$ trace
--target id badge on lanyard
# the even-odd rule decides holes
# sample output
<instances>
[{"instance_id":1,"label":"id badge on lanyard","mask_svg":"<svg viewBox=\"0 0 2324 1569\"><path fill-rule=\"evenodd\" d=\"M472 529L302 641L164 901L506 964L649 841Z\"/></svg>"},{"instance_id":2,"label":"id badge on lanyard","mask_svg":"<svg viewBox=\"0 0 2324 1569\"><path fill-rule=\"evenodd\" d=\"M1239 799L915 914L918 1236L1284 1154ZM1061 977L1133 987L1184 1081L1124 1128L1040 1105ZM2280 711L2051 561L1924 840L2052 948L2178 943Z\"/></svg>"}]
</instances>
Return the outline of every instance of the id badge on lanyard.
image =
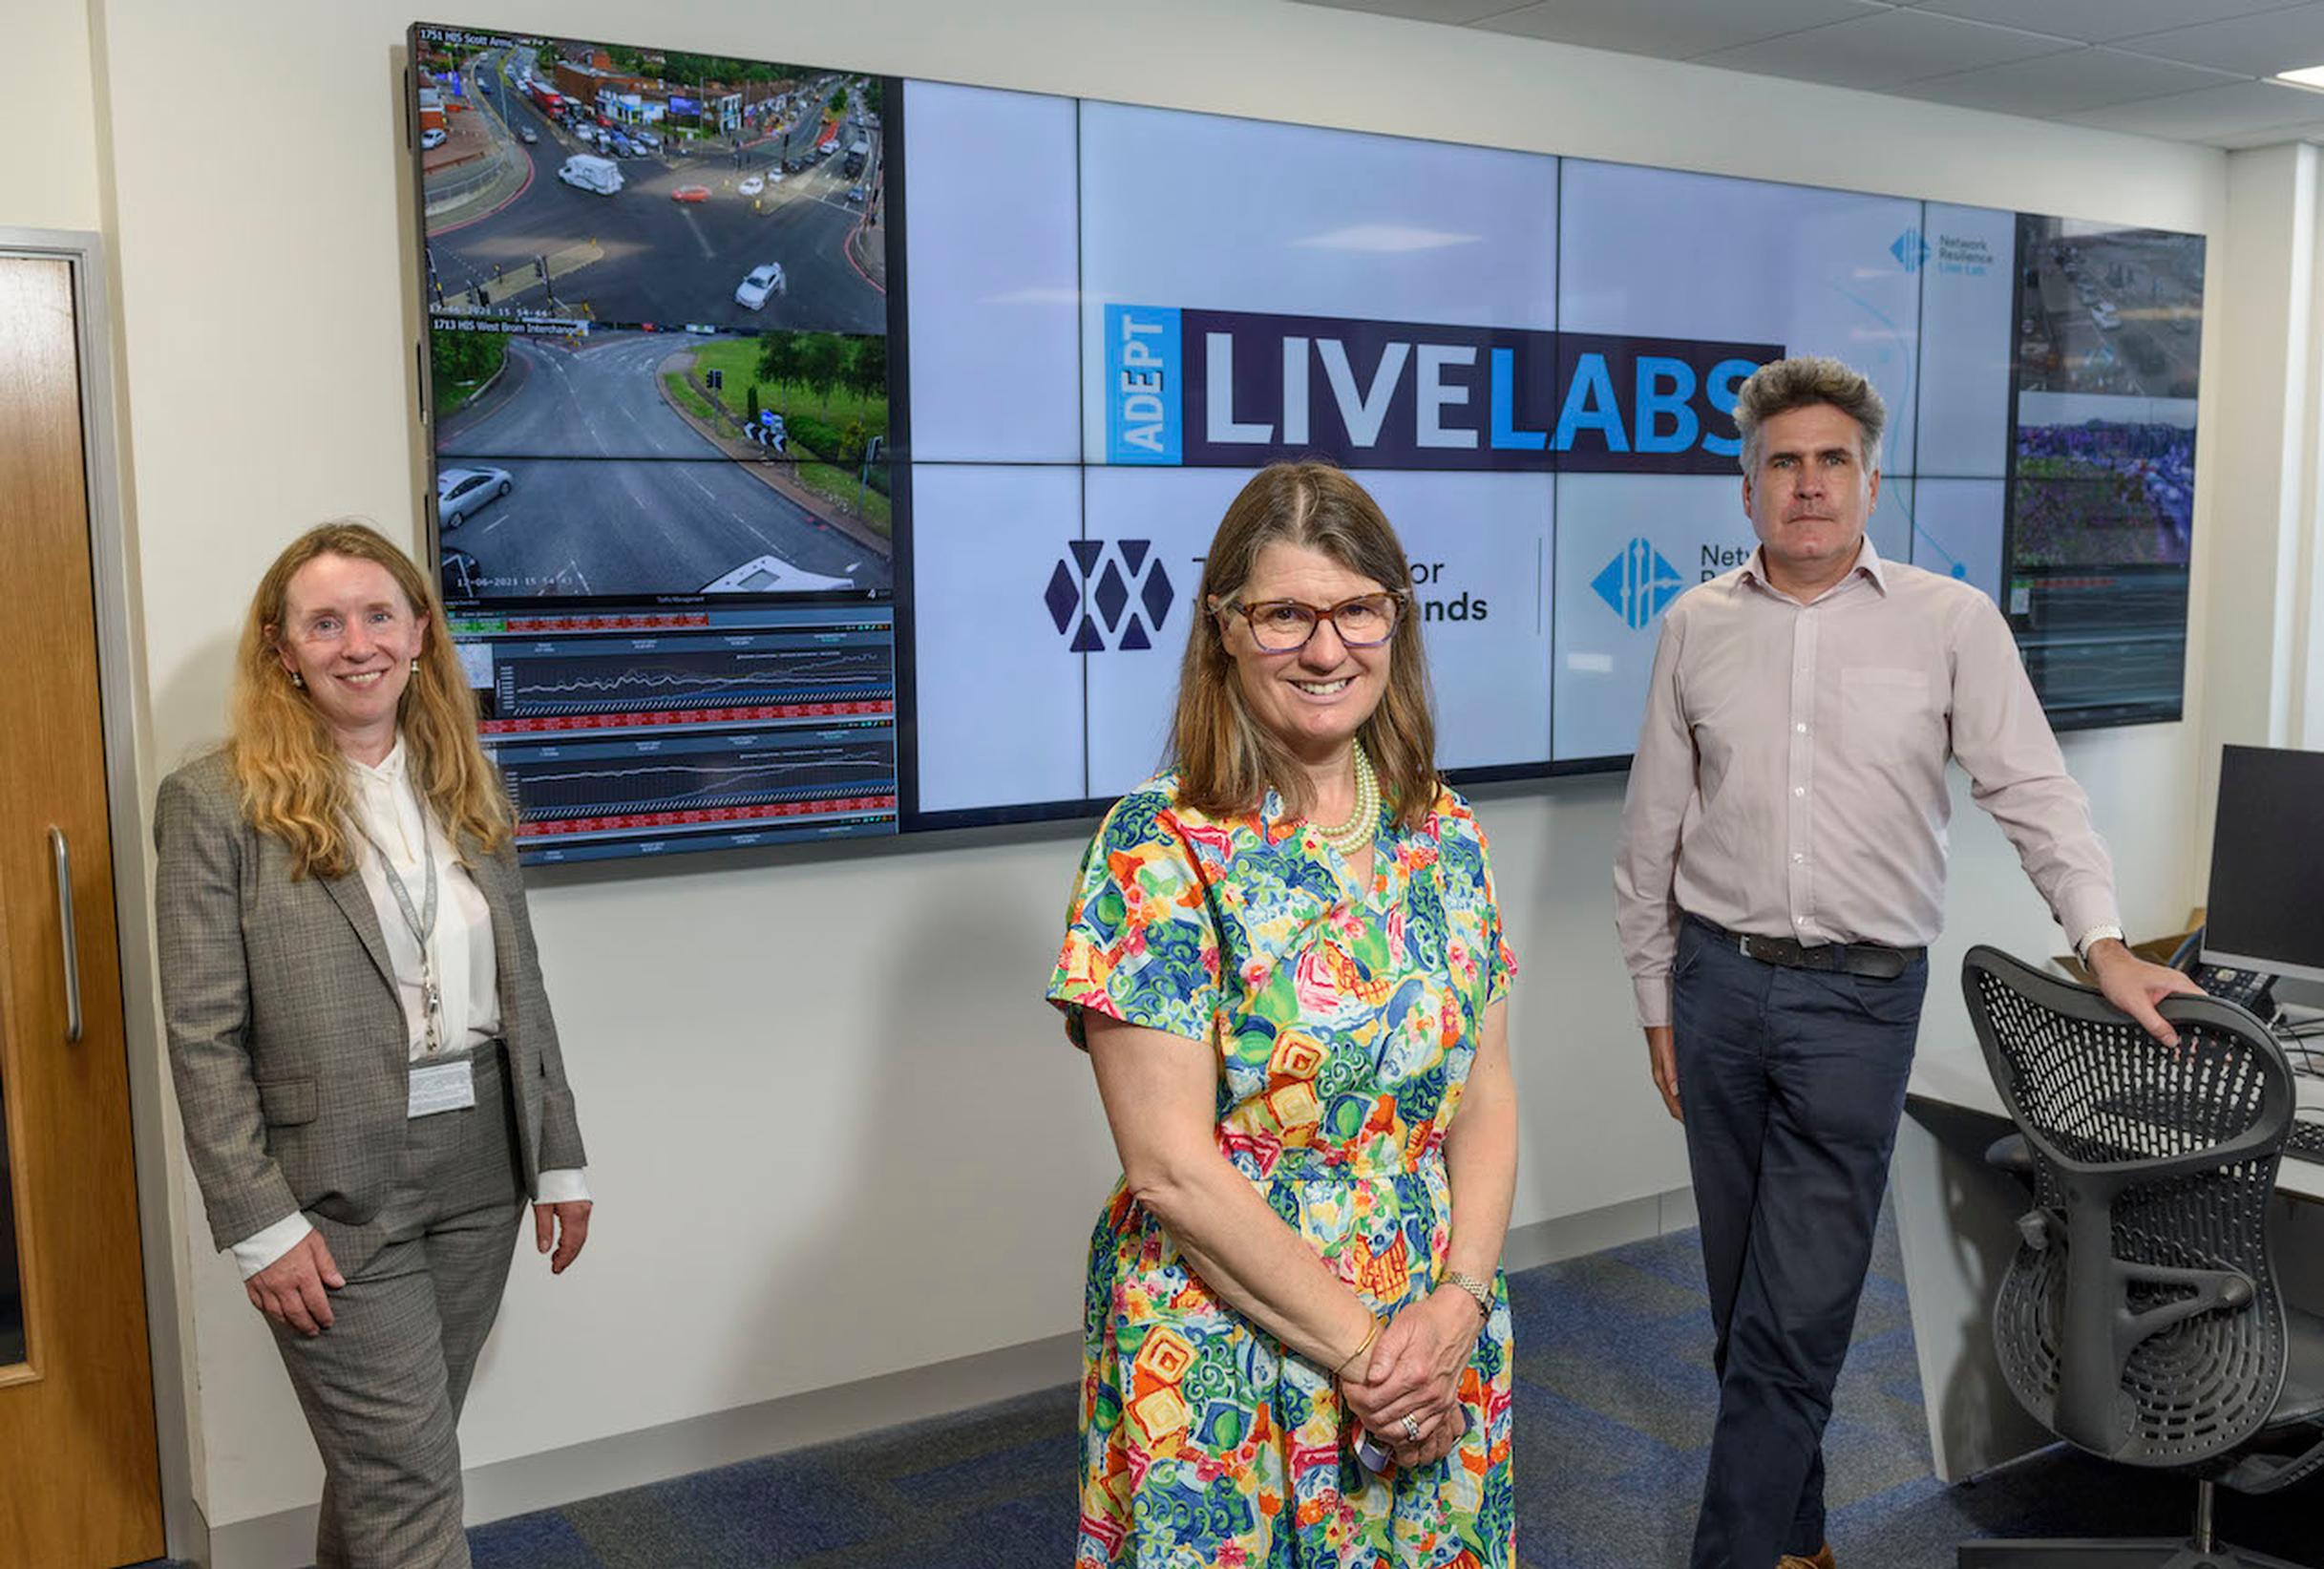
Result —
<instances>
[{"instance_id":1,"label":"id badge on lanyard","mask_svg":"<svg viewBox=\"0 0 2324 1569\"><path fill-rule=\"evenodd\" d=\"M374 852L391 893L419 952L425 1055L433 1060L445 1047L441 985L437 976L432 940L439 906L439 879L428 832L426 805L420 800L422 861L425 873L423 901L416 906L406 884L378 841L359 823L358 828ZM473 1083L469 1082L466 1100L429 1105L428 1111L421 1111L420 1074L436 1070L414 1067L410 1115L417 1116L474 1103ZM446 1070L456 1069L462 1081L473 1080L469 1062L442 1065Z\"/></svg>"}]
</instances>

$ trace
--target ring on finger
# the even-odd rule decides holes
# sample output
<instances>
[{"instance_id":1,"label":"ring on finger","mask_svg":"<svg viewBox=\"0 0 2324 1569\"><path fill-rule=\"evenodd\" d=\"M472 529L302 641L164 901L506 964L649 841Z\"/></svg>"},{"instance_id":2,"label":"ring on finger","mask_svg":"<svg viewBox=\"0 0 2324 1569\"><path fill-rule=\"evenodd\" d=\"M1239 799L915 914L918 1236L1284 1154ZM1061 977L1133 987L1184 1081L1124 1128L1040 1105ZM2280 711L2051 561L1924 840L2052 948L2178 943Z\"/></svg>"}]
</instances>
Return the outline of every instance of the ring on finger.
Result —
<instances>
[{"instance_id":1,"label":"ring on finger","mask_svg":"<svg viewBox=\"0 0 2324 1569\"><path fill-rule=\"evenodd\" d=\"M1420 1425L1413 1413L1405 1413L1402 1419L1402 1426L1408 1440L1418 1444L1422 1435Z\"/></svg>"}]
</instances>

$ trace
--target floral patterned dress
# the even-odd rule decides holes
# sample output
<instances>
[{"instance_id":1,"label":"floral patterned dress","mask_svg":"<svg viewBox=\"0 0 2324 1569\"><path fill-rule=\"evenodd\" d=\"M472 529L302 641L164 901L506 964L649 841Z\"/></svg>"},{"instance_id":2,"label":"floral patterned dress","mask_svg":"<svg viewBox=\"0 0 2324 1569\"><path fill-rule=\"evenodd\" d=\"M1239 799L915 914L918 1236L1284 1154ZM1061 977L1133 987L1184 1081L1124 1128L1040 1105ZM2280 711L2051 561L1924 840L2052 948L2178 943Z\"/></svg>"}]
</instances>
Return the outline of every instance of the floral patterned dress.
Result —
<instances>
[{"instance_id":1,"label":"floral patterned dress","mask_svg":"<svg viewBox=\"0 0 2324 1569\"><path fill-rule=\"evenodd\" d=\"M1382 820L1369 888L1356 889L1345 862L1270 792L1256 813L1215 819L1175 804L1175 777L1165 773L1118 802L1094 837L1071 902L1065 944L1048 992L1079 1045L1085 1009L1210 1044L1218 1055L1217 1146L1337 1273L1384 1317L1426 1295L1444 1265L1451 1200L1442 1147L1477 1047L1483 1010L1503 995L1515 965L1502 936L1483 834L1465 800L1446 790L1417 831ZM1327 1370L1288 1350L1213 1295L1161 1227L1117 1185L1092 1236L1086 1301L1078 1569L1514 1569L1510 1319L1504 1282L1460 1386L1469 1431L1441 1462L1374 1476L1353 1457L1353 1425Z\"/></svg>"}]
</instances>

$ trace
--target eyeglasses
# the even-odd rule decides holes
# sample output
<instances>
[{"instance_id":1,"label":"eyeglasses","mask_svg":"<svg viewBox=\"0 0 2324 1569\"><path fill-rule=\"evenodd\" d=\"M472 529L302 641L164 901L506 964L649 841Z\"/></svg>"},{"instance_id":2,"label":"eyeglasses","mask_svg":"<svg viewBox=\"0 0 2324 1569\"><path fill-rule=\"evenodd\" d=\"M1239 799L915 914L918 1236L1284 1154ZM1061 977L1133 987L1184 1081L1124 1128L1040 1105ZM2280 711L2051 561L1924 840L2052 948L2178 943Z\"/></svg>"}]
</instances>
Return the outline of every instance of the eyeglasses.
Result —
<instances>
[{"instance_id":1,"label":"eyeglasses","mask_svg":"<svg viewBox=\"0 0 2324 1569\"><path fill-rule=\"evenodd\" d=\"M1391 591L1357 596L1324 608L1294 601L1270 601L1253 604L1213 602L1213 612L1240 614L1249 625L1254 642L1262 652L1294 652L1307 646L1320 624L1328 620L1344 646L1355 648L1376 647L1390 641L1399 624L1405 597Z\"/></svg>"}]
</instances>

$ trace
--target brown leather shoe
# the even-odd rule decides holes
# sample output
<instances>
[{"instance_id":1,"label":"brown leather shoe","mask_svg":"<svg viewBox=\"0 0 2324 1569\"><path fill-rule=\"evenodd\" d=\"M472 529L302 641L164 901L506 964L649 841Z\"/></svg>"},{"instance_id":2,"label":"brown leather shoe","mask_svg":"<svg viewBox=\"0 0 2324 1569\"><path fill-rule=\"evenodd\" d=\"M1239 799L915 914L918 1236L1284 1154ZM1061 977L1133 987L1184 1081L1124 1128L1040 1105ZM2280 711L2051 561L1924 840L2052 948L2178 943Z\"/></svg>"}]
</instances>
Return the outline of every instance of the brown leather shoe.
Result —
<instances>
[{"instance_id":1,"label":"brown leather shoe","mask_svg":"<svg viewBox=\"0 0 2324 1569\"><path fill-rule=\"evenodd\" d=\"M1813 1557L1804 1557L1796 1555L1785 1555L1778 1559L1777 1569L1836 1569L1836 1560L1828 1541Z\"/></svg>"}]
</instances>

